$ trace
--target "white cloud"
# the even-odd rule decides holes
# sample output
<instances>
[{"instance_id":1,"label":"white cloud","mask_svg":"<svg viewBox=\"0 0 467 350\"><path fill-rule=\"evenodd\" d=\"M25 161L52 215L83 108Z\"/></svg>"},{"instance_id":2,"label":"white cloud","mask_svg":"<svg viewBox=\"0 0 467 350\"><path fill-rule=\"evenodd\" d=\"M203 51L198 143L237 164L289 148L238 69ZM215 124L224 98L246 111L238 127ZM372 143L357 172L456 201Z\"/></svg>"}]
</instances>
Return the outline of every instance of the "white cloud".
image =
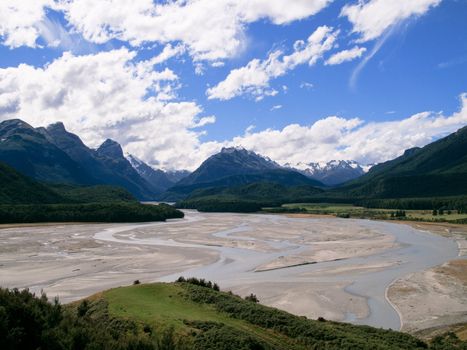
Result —
<instances>
[{"instance_id":1,"label":"white cloud","mask_svg":"<svg viewBox=\"0 0 467 350\"><path fill-rule=\"evenodd\" d=\"M394 25L413 16L420 16L426 13L429 9L438 5L442 0L403 0L399 1L391 0L374 0L364 1L360 0L356 5L345 5L341 12L341 16L346 16L353 26L353 32L360 34L359 42L364 42L375 39L382 35L383 33Z\"/></svg>"},{"instance_id":2,"label":"white cloud","mask_svg":"<svg viewBox=\"0 0 467 350\"><path fill-rule=\"evenodd\" d=\"M207 90L207 95L209 99L214 99L227 100L240 95L248 94L260 99L267 95L271 95L270 80L276 78L285 74L299 65L307 63L311 66L315 64L322 56L326 52L332 49L338 33L332 31L332 27L322 26L316 29L309 37L306 42L300 40L295 42L293 54L286 55L280 50L272 52L266 60L253 59L246 66L232 70L226 78L217 85Z\"/></svg>"},{"instance_id":3,"label":"white cloud","mask_svg":"<svg viewBox=\"0 0 467 350\"><path fill-rule=\"evenodd\" d=\"M344 50L334 54L327 60L326 59L325 65L336 65L361 57L366 50L366 48L362 47L355 47L353 48L348 50Z\"/></svg>"},{"instance_id":4,"label":"white cloud","mask_svg":"<svg viewBox=\"0 0 467 350\"><path fill-rule=\"evenodd\" d=\"M2 38L3 44L11 48L26 46L35 47L37 38L40 36L40 29L38 26L44 19L46 15L45 11L45 7L53 7L53 0L2 0L0 3L0 35Z\"/></svg>"},{"instance_id":5,"label":"white cloud","mask_svg":"<svg viewBox=\"0 0 467 350\"><path fill-rule=\"evenodd\" d=\"M377 40L374 45L370 51L358 64L352 72L349 81L349 86L353 89L355 89L360 74L368 63L378 52L384 44L388 38L392 35L393 30L393 26L390 30L386 31L384 35Z\"/></svg>"},{"instance_id":6,"label":"white cloud","mask_svg":"<svg viewBox=\"0 0 467 350\"><path fill-rule=\"evenodd\" d=\"M222 146L240 145L269 157L283 164L336 159L354 159L363 163L381 162L398 156L407 148L422 146L467 124L467 93L461 96L462 106L458 112L447 116L440 113L422 112L402 120L381 122L366 122L357 118L328 117L307 125L290 124L282 129L268 129L255 132L254 127L249 127L243 135L221 142L200 142L200 136L204 133L203 126L216 122L213 116L200 117L203 113L202 108L194 102L181 102L170 98L175 96L178 78L170 69L155 71L151 60L134 62L135 53L126 49L120 49L93 55L77 56L67 53L40 69L25 64L10 68L0 69L0 119L20 118L36 126L63 121L68 129L80 135L87 144L96 147L107 137L117 140L124 146L125 150L154 165L169 169L194 169L207 157L219 151Z\"/></svg>"},{"instance_id":7,"label":"white cloud","mask_svg":"<svg viewBox=\"0 0 467 350\"><path fill-rule=\"evenodd\" d=\"M120 49L93 55L77 56L67 53L40 69L26 64L0 70L0 119L20 118L36 126L46 125L58 121L63 121L68 129L80 135L87 144L96 148L105 138L110 137L120 142L126 150L153 164L159 161L162 166L169 168L190 168L203 160L203 155L196 152L200 145L199 138L202 132L199 128L215 121L213 116L201 118L202 108L194 102L178 102L171 99L175 96L178 78L169 68L155 72L152 60L146 61L134 62L135 53L126 49Z\"/></svg>"},{"instance_id":8,"label":"white cloud","mask_svg":"<svg viewBox=\"0 0 467 350\"><path fill-rule=\"evenodd\" d=\"M215 61L211 63L211 66L216 68L221 67L222 67L226 64L224 62L220 61Z\"/></svg>"},{"instance_id":9,"label":"white cloud","mask_svg":"<svg viewBox=\"0 0 467 350\"><path fill-rule=\"evenodd\" d=\"M449 116L431 112L422 112L401 120L381 122L366 122L357 118L349 119L333 116L319 120L310 125L291 124L279 130L269 129L253 133L250 129L243 135L221 144L225 146L241 146L267 156L281 164L295 164L307 162L328 161L335 159L357 160L363 164L376 163L392 159L402 154L406 149L418 146L423 146L460 128L467 125L467 94L462 94L461 99L461 107L459 111Z\"/></svg>"},{"instance_id":10,"label":"white cloud","mask_svg":"<svg viewBox=\"0 0 467 350\"><path fill-rule=\"evenodd\" d=\"M160 64L168 60L173 57L180 55L185 52L185 47L182 45L178 45L174 46L171 44L167 44L159 54L151 59L150 62L155 65Z\"/></svg>"},{"instance_id":11,"label":"white cloud","mask_svg":"<svg viewBox=\"0 0 467 350\"><path fill-rule=\"evenodd\" d=\"M192 0L170 1L156 4L151 0L102 0L98 1L90 0L63 0L60 5L69 23L88 40L95 43L104 43L114 38L128 42L137 47L144 42L155 42L164 43L179 41L187 45L192 56L197 60L209 60L216 61L234 56L240 52L245 45L244 32L246 25L264 18L278 25L284 24L314 15L326 6L332 0L215 0Z\"/></svg>"},{"instance_id":12,"label":"white cloud","mask_svg":"<svg viewBox=\"0 0 467 350\"><path fill-rule=\"evenodd\" d=\"M312 89L314 86L314 84L307 82L303 82L300 84L300 88Z\"/></svg>"},{"instance_id":13,"label":"white cloud","mask_svg":"<svg viewBox=\"0 0 467 350\"><path fill-rule=\"evenodd\" d=\"M272 111L280 109L284 106L280 105L275 105L273 106L272 106L270 110Z\"/></svg>"}]
</instances>

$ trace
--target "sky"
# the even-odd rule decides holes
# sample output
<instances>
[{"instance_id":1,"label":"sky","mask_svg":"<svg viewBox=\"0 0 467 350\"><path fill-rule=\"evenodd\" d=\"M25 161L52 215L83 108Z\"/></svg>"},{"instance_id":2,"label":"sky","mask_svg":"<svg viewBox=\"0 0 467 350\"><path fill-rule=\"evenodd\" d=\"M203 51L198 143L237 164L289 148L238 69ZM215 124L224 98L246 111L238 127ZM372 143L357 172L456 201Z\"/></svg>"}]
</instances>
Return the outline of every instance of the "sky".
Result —
<instances>
[{"instance_id":1,"label":"sky","mask_svg":"<svg viewBox=\"0 0 467 350\"><path fill-rule=\"evenodd\" d=\"M176 0L172 1L130 0L0 0L0 120L19 118L38 128L61 120L68 130L79 135L89 147L98 147L107 137L118 141L125 150L157 168L194 170L203 160L225 147L240 146L264 155L280 163L303 167L308 163L339 159L371 164L395 158L409 148L426 145L467 125L467 0L370 0L350 1L328 0Z\"/></svg>"}]
</instances>

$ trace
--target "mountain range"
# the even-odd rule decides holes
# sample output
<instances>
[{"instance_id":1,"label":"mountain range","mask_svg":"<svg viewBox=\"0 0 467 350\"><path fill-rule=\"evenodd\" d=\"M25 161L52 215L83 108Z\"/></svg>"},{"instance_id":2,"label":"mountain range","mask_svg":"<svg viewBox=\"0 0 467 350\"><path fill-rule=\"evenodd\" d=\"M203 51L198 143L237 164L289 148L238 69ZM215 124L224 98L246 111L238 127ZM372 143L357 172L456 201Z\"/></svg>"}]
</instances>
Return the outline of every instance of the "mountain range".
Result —
<instances>
[{"instance_id":1,"label":"mountain range","mask_svg":"<svg viewBox=\"0 0 467 350\"><path fill-rule=\"evenodd\" d=\"M145 179L138 172L124 155L121 146L115 141L108 139L96 150L86 146L77 135L67 131L62 123L56 123L44 128L35 128L20 120L16 119L0 122L0 161L10 165L21 173L42 182L51 183L65 183L83 185L109 185L118 186L126 189L139 199L144 200L152 200L167 188Z\"/></svg>"},{"instance_id":2,"label":"mountain range","mask_svg":"<svg viewBox=\"0 0 467 350\"><path fill-rule=\"evenodd\" d=\"M422 148L409 149L401 157L370 167L361 165L353 161L338 160L325 163L300 163L293 167L289 164L282 166L270 159L239 147L224 148L204 161L194 172L180 171L167 172L153 168L133 155L124 155L122 148L118 143L110 139L106 140L96 150L86 146L77 135L67 131L62 123L36 128L18 119L0 122L0 161L10 166L20 173L46 184L109 185L124 188L140 200L155 200L176 201L206 196L249 197L245 191L252 191L257 198L276 198L290 199L294 197L307 198L313 195L328 198L394 198L462 195L467 193L467 127ZM249 186L252 184L264 184L260 186Z\"/></svg>"},{"instance_id":3,"label":"mountain range","mask_svg":"<svg viewBox=\"0 0 467 350\"><path fill-rule=\"evenodd\" d=\"M327 162L322 162L300 163L293 166L287 164L286 166L296 170L308 177L319 181L328 186L335 186L357 178L365 174L372 166L365 166L351 160L334 160Z\"/></svg>"},{"instance_id":4,"label":"mountain range","mask_svg":"<svg viewBox=\"0 0 467 350\"><path fill-rule=\"evenodd\" d=\"M273 161L256 153L237 147L224 148L218 153L213 155L207 159L192 173L177 183L166 192L163 199L170 200L177 200L185 198L194 191L205 188L221 188L232 187L262 182L273 183L285 186L289 186L306 185L320 187L325 187L323 183L306 176L293 169L285 168Z\"/></svg>"}]
</instances>

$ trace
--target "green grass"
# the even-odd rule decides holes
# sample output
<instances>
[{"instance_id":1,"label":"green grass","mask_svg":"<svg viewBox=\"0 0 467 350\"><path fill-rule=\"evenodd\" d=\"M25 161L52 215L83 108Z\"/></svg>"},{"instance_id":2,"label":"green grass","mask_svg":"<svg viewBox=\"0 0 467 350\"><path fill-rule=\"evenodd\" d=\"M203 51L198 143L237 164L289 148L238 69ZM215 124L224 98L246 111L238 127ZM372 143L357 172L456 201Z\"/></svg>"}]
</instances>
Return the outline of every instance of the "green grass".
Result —
<instances>
[{"instance_id":1,"label":"green grass","mask_svg":"<svg viewBox=\"0 0 467 350\"><path fill-rule=\"evenodd\" d=\"M102 297L108 302L110 315L117 317L128 319L150 325L157 329L173 327L177 333L188 335L193 329L187 324L194 321L213 322L221 323L243 333L252 334L278 349L303 349L303 347L296 344L292 344L286 336L255 326L248 322L233 318L227 314L217 311L212 305L196 303L185 297L186 291L180 284L155 283L151 284L137 285L112 289L104 292Z\"/></svg>"},{"instance_id":2,"label":"green grass","mask_svg":"<svg viewBox=\"0 0 467 350\"><path fill-rule=\"evenodd\" d=\"M321 203L295 203L291 204L284 204L281 208L290 209L301 209L305 213L314 214L333 215L338 216L344 214L348 214L352 217L361 217L381 219L391 219L391 213L396 212L396 209L372 208L366 208L349 204ZM467 220L467 213L460 214L453 209L449 215L445 210L443 215L433 215L432 210L405 210L406 215L405 219L411 220L429 221L427 222L440 221L453 222L457 220ZM278 208L264 208L265 211L277 209Z\"/></svg>"},{"instance_id":3,"label":"green grass","mask_svg":"<svg viewBox=\"0 0 467 350\"><path fill-rule=\"evenodd\" d=\"M118 317L127 317L148 323L163 324L169 325L178 328L187 328L183 321L188 320L192 321L196 320L222 322L229 319L221 316L213 309L195 303L181 297L183 290L179 285L158 283L154 284L137 285L130 287L122 287L110 290L104 293L105 300L109 302L109 311Z\"/></svg>"},{"instance_id":4,"label":"green grass","mask_svg":"<svg viewBox=\"0 0 467 350\"><path fill-rule=\"evenodd\" d=\"M467 214L459 214L455 212L450 214L436 215L437 216L432 215L432 211L430 210L408 210L410 211L406 211L408 217L418 218L421 219L425 220L430 221L434 219L443 219L447 221L450 221L462 219L467 219Z\"/></svg>"},{"instance_id":5,"label":"green grass","mask_svg":"<svg viewBox=\"0 0 467 350\"><path fill-rule=\"evenodd\" d=\"M138 285L113 289L102 293L102 297L106 302L111 317L137 322L143 325L150 325L156 333L171 326L179 337L190 339L195 349L218 349L221 343L224 349L233 349L232 344L227 347L226 338L232 337L230 341L241 338L245 342L262 344L261 349L373 349L389 350L396 349L420 349L425 345L415 338L403 333L377 329L365 326L355 326L343 323L314 321L292 315L286 312L244 300L237 296L188 283L156 284ZM248 350L256 347L247 347Z\"/></svg>"}]
</instances>

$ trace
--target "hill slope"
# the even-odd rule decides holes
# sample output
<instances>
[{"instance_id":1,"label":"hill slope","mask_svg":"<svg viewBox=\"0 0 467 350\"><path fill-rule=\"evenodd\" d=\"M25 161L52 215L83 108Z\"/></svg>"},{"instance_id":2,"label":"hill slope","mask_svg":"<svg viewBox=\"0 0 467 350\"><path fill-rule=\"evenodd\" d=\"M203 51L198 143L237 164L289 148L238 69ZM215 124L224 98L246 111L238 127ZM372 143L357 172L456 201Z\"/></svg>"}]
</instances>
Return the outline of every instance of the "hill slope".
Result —
<instances>
[{"instance_id":1,"label":"hill slope","mask_svg":"<svg viewBox=\"0 0 467 350\"><path fill-rule=\"evenodd\" d=\"M0 122L0 160L8 164L23 174L43 182L85 185L111 185L125 188L138 198L147 200L154 199L158 190L154 188L136 172L123 156L120 145L109 141L103 145L111 148L101 147L99 152L87 147L78 136L67 131L62 123L56 123L44 128L34 128L21 120L16 119Z\"/></svg>"},{"instance_id":2,"label":"hill slope","mask_svg":"<svg viewBox=\"0 0 467 350\"><path fill-rule=\"evenodd\" d=\"M53 190L48 187L37 182L19 173L15 170L5 164L0 163L0 204L33 204L58 203L64 201L64 198Z\"/></svg>"},{"instance_id":3,"label":"hill slope","mask_svg":"<svg viewBox=\"0 0 467 350\"><path fill-rule=\"evenodd\" d=\"M105 186L49 185L39 183L17 172L7 165L0 163L0 223L27 223L50 222L130 222L163 221L169 218L183 218L183 213L168 205L142 205L127 191L119 187Z\"/></svg>"},{"instance_id":4,"label":"hill slope","mask_svg":"<svg viewBox=\"0 0 467 350\"><path fill-rule=\"evenodd\" d=\"M467 195L467 126L456 132L424 147L407 150L403 155L393 160L372 167L367 174L342 186L338 191L352 197L385 198L418 197Z\"/></svg>"},{"instance_id":5,"label":"hill slope","mask_svg":"<svg viewBox=\"0 0 467 350\"><path fill-rule=\"evenodd\" d=\"M41 181L60 183L91 184L96 184L95 180L84 168L74 161L63 151L55 145L44 135L43 130L38 130L26 123L18 119L3 121L0 125L0 161L6 163L21 173Z\"/></svg>"},{"instance_id":6,"label":"hill slope","mask_svg":"<svg viewBox=\"0 0 467 350\"><path fill-rule=\"evenodd\" d=\"M283 311L258 304L227 293L219 292L207 287L185 283L164 284L158 283L147 285L140 285L109 290L97 297L106 302L111 316L132 320L138 323L146 324L156 330L169 326L174 328L174 338L184 338L184 345L189 349L324 349L420 349L426 346L423 342L409 335L393 331L379 330L365 326L355 326L347 324L325 321L315 321L295 316Z\"/></svg>"},{"instance_id":7,"label":"hill slope","mask_svg":"<svg viewBox=\"0 0 467 350\"><path fill-rule=\"evenodd\" d=\"M239 212L253 212L261 210L262 207L272 207L279 206L284 203L297 202L308 202L324 191L318 188L308 185L290 186L284 186L276 183L256 182L241 186L227 187L216 187L196 190L187 198L176 205L181 208L194 209L201 211L207 211L216 212L220 211Z\"/></svg>"}]
</instances>

